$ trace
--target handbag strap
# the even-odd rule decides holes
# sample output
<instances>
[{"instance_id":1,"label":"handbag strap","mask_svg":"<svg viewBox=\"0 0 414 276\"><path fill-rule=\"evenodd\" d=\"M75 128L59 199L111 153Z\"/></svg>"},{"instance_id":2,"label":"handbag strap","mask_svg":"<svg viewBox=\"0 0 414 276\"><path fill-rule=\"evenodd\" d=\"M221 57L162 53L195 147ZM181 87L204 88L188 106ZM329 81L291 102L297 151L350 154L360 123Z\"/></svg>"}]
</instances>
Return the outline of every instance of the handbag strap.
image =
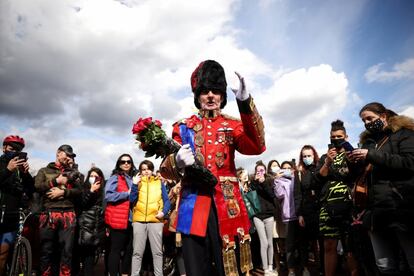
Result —
<instances>
[{"instance_id":1,"label":"handbag strap","mask_svg":"<svg viewBox=\"0 0 414 276\"><path fill-rule=\"evenodd\" d=\"M378 150L388 141L389 137L388 136L384 137L376 146L375 149ZM364 172L362 176L364 179L372 169L373 166L370 162L365 168Z\"/></svg>"}]
</instances>

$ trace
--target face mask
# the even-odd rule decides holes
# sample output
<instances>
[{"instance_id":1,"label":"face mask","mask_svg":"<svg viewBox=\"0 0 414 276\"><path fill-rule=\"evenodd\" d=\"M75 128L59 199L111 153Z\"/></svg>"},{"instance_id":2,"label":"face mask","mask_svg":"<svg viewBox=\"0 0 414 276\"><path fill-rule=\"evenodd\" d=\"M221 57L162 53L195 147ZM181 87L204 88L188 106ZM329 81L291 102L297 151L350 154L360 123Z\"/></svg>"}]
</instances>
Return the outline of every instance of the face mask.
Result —
<instances>
[{"instance_id":1,"label":"face mask","mask_svg":"<svg viewBox=\"0 0 414 276\"><path fill-rule=\"evenodd\" d=\"M307 158L303 158L303 161L306 166L308 166L312 164L314 160L314 158L312 157L305 157Z\"/></svg>"},{"instance_id":2,"label":"face mask","mask_svg":"<svg viewBox=\"0 0 414 276\"><path fill-rule=\"evenodd\" d=\"M276 174L277 173L281 170L280 169L278 166L273 166L275 167L271 167L271 169L272 173Z\"/></svg>"},{"instance_id":3,"label":"face mask","mask_svg":"<svg viewBox=\"0 0 414 276\"><path fill-rule=\"evenodd\" d=\"M89 178L89 182L91 185L95 183L95 180L96 178L92 176L90 177Z\"/></svg>"},{"instance_id":4,"label":"face mask","mask_svg":"<svg viewBox=\"0 0 414 276\"><path fill-rule=\"evenodd\" d=\"M339 139L331 139L331 144L333 144L335 148L340 148L343 142L344 144L345 140L346 139L341 138Z\"/></svg>"},{"instance_id":5,"label":"face mask","mask_svg":"<svg viewBox=\"0 0 414 276\"><path fill-rule=\"evenodd\" d=\"M290 178L292 177L292 173L290 169L281 169L281 170L283 173L283 177Z\"/></svg>"},{"instance_id":6,"label":"face mask","mask_svg":"<svg viewBox=\"0 0 414 276\"><path fill-rule=\"evenodd\" d=\"M376 119L376 120L366 124L365 125L366 130L367 130L372 133L379 133L383 131L384 125L383 121L380 118Z\"/></svg>"},{"instance_id":7,"label":"face mask","mask_svg":"<svg viewBox=\"0 0 414 276\"><path fill-rule=\"evenodd\" d=\"M16 157L16 155L17 157L19 153L17 152L9 151L5 151L5 153L4 153L7 159L11 160L12 159Z\"/></svg>"}]
</instances>

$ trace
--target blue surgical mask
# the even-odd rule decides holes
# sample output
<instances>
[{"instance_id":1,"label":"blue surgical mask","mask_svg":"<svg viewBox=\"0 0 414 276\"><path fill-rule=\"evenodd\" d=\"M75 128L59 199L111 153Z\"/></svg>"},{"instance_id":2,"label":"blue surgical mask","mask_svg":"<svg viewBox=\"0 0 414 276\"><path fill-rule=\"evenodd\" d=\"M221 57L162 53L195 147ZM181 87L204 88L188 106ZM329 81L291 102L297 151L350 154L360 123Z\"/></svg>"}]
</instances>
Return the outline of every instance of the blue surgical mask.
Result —
<instances>
[{"instance_id":1,"label":"blue surgical mask","mask_svg":"<svg viewBox=\"0 0 414 276\"><path fill-rule=\"evenodd\" d=\"M283 177L290 178L292 177L292 171L289 169L281 169L281 172L283 172Z\"/></svg>"},{"instance_id":2,"label":"blue surgical mask","mask_svg":"<svg viewBox=\"0 0 414 276\"><path fill-rule=\"evenodd\" d=\"M303 163L307 166L311 165L312 163L313 165L314 158L312 157L305 157L307 158L303 158Z\"/></svg>"}]
</instances>

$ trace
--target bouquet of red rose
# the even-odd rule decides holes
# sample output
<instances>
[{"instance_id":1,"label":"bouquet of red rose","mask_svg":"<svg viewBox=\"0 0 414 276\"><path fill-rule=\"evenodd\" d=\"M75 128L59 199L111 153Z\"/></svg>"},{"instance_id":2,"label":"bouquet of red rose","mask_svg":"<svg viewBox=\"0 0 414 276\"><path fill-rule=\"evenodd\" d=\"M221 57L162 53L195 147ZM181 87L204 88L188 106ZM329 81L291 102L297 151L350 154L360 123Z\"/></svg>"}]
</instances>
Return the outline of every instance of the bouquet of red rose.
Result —
<instances>
[{"instance_id":1,"label":"bouquet of red rose","mask_svg":"<svg viewBox=\"0 0 414 276\"><path fill-rule=\"evenodd\" d=\"M152 116L147 118L139 118L137 122L133 126L132 133L136 135L136 140L140 143L140 147L145 153L145 157L150 157L156 154L156 158L161 157L165 157L173 153L177 153L181 146L181 145L174 140L168 137L165 132L161 127L162 125L159 120L152 120ZM185 168L185 173L183 174L191 179L197 180L197 184L202 185L208 184L212 186L216 185L217 181L216 177L196 159L196 163L189 167Z\"/></svg>"},{"instance_id":2,"label":"bouquet of red rose","mask_svg":"<svg viewBox=\"0 0 414 276\"><path fill-rule=\"evenodd\" d=\"M165 131L161 128L162 124L159 120L152 120L152 116L144 119L140 118L133 126L132 133L136 135L136 139L140 144L140 148L146 152L144 157L150 157L156 154L156 158L160 157L164 157L179 150L181 146L177 142L170 138L166 136Z\"/></svg>"}]
</instances>

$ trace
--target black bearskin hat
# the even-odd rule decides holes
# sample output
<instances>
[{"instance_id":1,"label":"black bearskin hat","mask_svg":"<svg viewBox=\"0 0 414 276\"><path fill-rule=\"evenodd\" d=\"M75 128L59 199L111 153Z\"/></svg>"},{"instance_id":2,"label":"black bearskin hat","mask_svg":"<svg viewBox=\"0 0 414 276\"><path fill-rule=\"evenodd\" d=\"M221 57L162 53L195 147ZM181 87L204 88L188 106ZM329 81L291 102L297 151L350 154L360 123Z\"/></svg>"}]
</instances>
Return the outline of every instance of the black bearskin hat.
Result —
<instances>
[{"instance_id":1,"label":"black bearskin hat","mask_svg":"<svg viewBox=\"0 0 414 276\"><path fill-rule=\"evenodd\" d=\"M202 91L211 91L209 90L221 92L222 97L222 101L220 106L221 110L226 105L227 101L227 94L226 92L227 86L224 69L219 63L213 60L207 60L202 62L201 62L191 75L191 85L194 96L194 102L195 106L199 109L201 108L198 98Z\"/></svg>"}]
</instances>

